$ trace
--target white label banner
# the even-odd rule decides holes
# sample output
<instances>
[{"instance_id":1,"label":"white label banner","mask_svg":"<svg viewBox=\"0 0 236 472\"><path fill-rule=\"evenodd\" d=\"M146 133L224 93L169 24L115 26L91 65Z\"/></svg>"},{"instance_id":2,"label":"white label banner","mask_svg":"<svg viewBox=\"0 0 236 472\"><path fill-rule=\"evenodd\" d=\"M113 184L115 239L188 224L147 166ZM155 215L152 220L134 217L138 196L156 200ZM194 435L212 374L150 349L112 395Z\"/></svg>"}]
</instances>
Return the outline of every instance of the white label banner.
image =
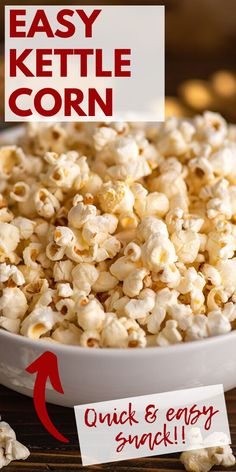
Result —
<instances>
[{"instance_id":1,"label":"white label banner","mask_svg":"<svg viewBox=\"0 0 236 472\"><path fill-rule=\"evenodd\" d=\"M134 458L171 453L211 446L219 446L223 444L230 444L231 440L223 389L223 385L215 385L150 395L75 406L75 413L83 465L87 465L117 461Z\"/></svg>"},{"instance_id":2,"label":"white label banner","mask_svg":"<svg viewBox=\"0 0 236 472\"><path fill-rule=\"evenodd\" d=\"M126 121L164 121L164 6L77 6L68 4L59 6L45 6L21 5L5 7L5 121Z\"/></svg>"}]
</instances>

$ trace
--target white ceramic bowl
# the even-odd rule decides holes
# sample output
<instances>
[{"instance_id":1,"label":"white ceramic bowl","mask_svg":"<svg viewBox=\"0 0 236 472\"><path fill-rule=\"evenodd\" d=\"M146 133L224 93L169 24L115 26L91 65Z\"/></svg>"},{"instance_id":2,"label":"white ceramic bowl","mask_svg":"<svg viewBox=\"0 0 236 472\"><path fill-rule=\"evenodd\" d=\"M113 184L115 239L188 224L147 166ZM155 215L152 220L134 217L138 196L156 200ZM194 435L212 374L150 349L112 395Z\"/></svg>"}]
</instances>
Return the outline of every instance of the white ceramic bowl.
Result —
<instances>
[{"instance_id":1,"label":"white ceramic bowl","mask_svg":"<svg viewBox=\"0 0 236 472\"><path fill-rule=\"evenodd\" d=\"M47 401L65 406L72 406L77 404L160 392L198 386L223 383L226 391L236 386L236 331L223 335L204 340L180 344L162 348L157 347L141 349L90 349L79 347L61 345L43 341L33 341L27 338L5 332L0 330L0 382L4 385L24 394L32 396L35 377L25 371L26 367L44 352L49 350L57 355L61 380L65 395L57 394L49 384L46 393Z\"/></svg>"},{"instance_id":2,"label":"white ceramic bowl","mask_svg":"<svg viewBox=\"0 0 236 472\"><path fill-rule=\"evenodd\" d=\"M47 349L57 355L61 380L65 395L57 394L48 383L46 394L47 401L65 406L72 406L76 404L161 392L165 391L212 384L223 383L226 391L236 386L236 331L220 336L200 341L176 345L164 348L128 349L89 349L78 347L66 346L43 341L35 341L0 330L0 383L19 392L31 396L33 395L34 377L24 370ZM22 128L14 128L1 134L0 143L13 143L22 132Z\"/></svg>"}]
</instances>

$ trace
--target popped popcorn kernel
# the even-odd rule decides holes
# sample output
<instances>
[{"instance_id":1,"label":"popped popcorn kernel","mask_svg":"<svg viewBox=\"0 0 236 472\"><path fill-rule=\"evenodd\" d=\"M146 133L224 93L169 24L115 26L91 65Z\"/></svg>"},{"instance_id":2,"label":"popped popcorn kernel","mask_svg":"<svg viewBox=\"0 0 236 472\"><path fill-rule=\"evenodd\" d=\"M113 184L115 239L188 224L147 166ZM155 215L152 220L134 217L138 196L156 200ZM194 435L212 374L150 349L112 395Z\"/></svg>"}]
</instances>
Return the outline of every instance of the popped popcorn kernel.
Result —
<instances>
[{"instance_id":1,"label":"popped popcorn kernel","mask_svg":"<svg viewBox=\"0 0 236 472\"><path fill-rule=\"evenodd\" d=\"M181 461L188 472L209 472L213 466L217 465L221 465L225 467L230 467L234 465L236 461L230 446L222 444L222 446L202 448L183 452L180 456Z\"/></svg>"},{"instance_id":2,"label":"popped popcorn kernel","mask_svg":"<svg viewBox=\"0 0 236 472\"><path fill-rule=\"evenodd\" d=\"M9 424L3 421L0 421L0 469L1 469L11 463L12 461L25 460L29 457L30 453L27 447L22 444L16 439L16 435L14 431Z\"/></svg>"}]
</instances>

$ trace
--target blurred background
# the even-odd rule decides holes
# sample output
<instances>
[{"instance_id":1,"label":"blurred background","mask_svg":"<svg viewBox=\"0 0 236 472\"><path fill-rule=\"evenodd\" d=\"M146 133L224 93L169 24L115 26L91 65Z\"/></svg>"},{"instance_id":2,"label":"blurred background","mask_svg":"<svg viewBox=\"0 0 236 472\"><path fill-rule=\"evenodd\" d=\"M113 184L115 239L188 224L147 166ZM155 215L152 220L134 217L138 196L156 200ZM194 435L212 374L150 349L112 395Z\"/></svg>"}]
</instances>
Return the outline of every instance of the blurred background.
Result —
<instances>
[{"instance_id":1,"label":"blurred background","mask_svg":"<svg viewBox=\"0 0 236 472\"><path fill-rule=\"evenodd\" d=\"M145 2L136 1L128 1L128 4L152 5L165 5L166 13L166 70L165 74L166 92L166 116L174 114L190 116L205 109L219 110L229 121L236 121L236 0L168 0ZM16 2L9 0L5 2L1 1L0 26L1 55L0 64L0 117L3 124L3 100L4 78L3 66L4 30L4 5L64 4L69 5L107 4L112 5L127 4L125 1L105 1L93 0L89 2L68 1L62 0L49 1L45 0L41 2L37 0Z\"/></svg>"}]
</instances>

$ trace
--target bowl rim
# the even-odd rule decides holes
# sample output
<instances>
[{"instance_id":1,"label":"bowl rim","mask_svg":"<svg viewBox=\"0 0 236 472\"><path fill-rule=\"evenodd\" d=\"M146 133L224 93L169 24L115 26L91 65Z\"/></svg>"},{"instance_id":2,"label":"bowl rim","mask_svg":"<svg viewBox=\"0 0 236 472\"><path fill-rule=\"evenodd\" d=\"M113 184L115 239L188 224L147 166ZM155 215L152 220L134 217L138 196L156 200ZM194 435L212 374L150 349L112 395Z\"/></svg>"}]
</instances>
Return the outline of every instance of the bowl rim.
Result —
<instances>
[{"instance_id":1,"label":"bowl rim","mask_svg":"<svg viewBox=\"0 0 236 472\"><path fill-rule=\"evenodd\" d=\"M27 337L0 329L0 343L1 341L1 336L7 340L11 339L12 341L20 344L25 347L29 347L33 348L36 346L41 348L45 347L45 351L54 351L59 354L68 353L89 356L99 356L101 357L110 355L115 356L122 357L127 355L130 356L157 354L169 354L184 353L190 350L196 350L203 349L209 346L223 344L230 339L234 339L236 344L236 330L232 330L231 332L198 340L178 343L163 347L157 346L151 346L143 348L140 347L131 349L132 348L88 348L78 345L68 345L60 343L48 341L44 338L37 340L33 340Z\"/></svg>"},{"instance_id":2,"label":"bowl rim","mask_svg":"<svg viewBox=\"0 0 236 472\"><path fill-rule=\"evenodd\" d=\"M232 340L235 336L235 343L236 341L236 330L232 330L231 332L198 340L178 343L168 346L161 347L159 346L151 346L143 348L133 348L135 349L127 348L86 348L81 346L67 345L60 343L47 341L44 337L38 340L33 340L27 337L17 334L12 333L0 328L0 340L1 337L14 340L20 344L32 347L36 346L41 347L45 346L45 351L50 350L60 353L66 352L71 353L77 353L88 356L101 356L110 354L124 357L128 353L129 356L137 356L138 354L145 355L149 355L152 353L167 354L185 352L189 350L198 350L201 346L203 349L207 346L223 343L230 337ZM0 145L8 145L4 141L4 136L13 138L14 134L18 138L20 137L25 127L25 124L20 124L0 130Z\"/></svg>"}]
</instances>

